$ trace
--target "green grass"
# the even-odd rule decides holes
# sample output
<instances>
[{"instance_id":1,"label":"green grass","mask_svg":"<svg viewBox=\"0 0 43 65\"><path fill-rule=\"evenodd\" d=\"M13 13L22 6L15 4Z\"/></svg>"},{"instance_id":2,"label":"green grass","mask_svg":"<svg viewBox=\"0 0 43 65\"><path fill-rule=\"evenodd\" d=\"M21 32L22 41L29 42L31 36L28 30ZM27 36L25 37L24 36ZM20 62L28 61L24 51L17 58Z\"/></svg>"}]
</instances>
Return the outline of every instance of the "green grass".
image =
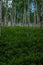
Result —
<instances>
[{"instance_id":1,"label":"green grass","mask_svg":"<svg viewBox=\"0 0 43 65\"><path fill-rule=\"evenodd\" d=\"M43 65L43 28L42 28L37 27L39 28L35 27L36 28L30 27L31 28L25 27L20 27L16 26L18 27L3 27L2 32L2 34L0 38L0 65Z\"/></svg>"}]
</instances>

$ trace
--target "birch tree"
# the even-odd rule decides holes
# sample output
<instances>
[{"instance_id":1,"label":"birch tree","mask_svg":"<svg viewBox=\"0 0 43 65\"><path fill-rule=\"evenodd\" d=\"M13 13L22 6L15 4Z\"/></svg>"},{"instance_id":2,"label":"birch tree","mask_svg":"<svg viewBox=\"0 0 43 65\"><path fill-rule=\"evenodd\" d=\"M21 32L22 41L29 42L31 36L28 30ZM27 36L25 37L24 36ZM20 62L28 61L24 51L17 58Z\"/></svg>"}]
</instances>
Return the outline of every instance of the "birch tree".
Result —
<instances>
[{"instance_id":1,"label":"birch tree","mask_svg":"<svg viewBox=\"0 0 43 65\"><path fill-rule=\"evenodd\" d=\"M26 24L26 9L25 0L24 1L24 8L23 19L24 24Z\"/></svg>"},{"instance_id":2,"label":"birch tree","mask_svg":"<svg viewBox=\"0 0 43 65\"><path fill-rule=\"evenodd\" d=\"M8 25L8 0L5 0L5 5L6 9L5 12L6 10L5 15L5 25Z\"/></svg>"},{"instance_id":3,"label":"birch tree","mask_svg":"<svg viewBox=\"0 0 43 65\"><path fill-rule=\"evenodd\" d=\"M30 0L28 0L28 9L27 13L28 21L28 26L30 22L30 6L29 8L30 5L29 4Z\"/></svg>"},{"instance_id":4,"label":"birch tree","mask_svg":"<svg viewBox=\"0 0 43 65\"><path fill-rule=\"evenodd\" d=\"M40 13L39 12L40 8L39 10L40 5L39 7L40 3L40 0L35 0L36 10L36 11L37 23L38 24L40 20L39 15Z\"/></svg>"}]
</instances>

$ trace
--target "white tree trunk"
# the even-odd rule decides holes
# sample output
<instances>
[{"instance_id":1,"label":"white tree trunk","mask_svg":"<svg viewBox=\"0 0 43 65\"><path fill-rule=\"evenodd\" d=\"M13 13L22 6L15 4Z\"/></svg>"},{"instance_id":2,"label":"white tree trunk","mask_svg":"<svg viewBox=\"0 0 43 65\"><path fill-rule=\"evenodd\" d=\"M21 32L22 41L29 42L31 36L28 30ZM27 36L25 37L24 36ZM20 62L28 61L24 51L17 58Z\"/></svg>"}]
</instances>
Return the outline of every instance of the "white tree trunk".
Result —
<instances>
[{"instance_id":1,"label":"white tree trunk","mask_svg":"<svg viewBox=\"0 0 43 65\"><path fill-rule=\"evenodd\" d=\"M15 4L12 0L12 17L11 15L12 19L12 25L15 25L16 21L16 2Z\"/></svg>"},{"instance_id":2,"label":"white tree trunk","mask_svg":"<svg viewBox=\"0 0 43 65\"><path fill-rule=\"evenodd\" d=\"M23 23L26 24L26 8L24 6L24 10L23 19Z\"/></svg>"},{"instance_id":3,"label":"white tree trunk","mask_svg":"<svg viewBox=\"0 0 43 65\"><path fill-rule=\"evenodd\" d=\"M16 22L16 4L14 2L14 25Z\"/></svg>"},{"instance_id":4,"label":"white tree trunk","mask_svg":"<svg viewBox=\"0 0 43 65\"><path fill-rule=\"evenodd\" d=\"M37 25L39 21L38 9L37 2L36 3L36 8L37 12L36 10L37 20Z\"/></svg>"},{"instance_id":5,"label":"white tree trunk","mask_svg":"<svg viewBox=\"0 0 43 65\"><path fill-rule=\"evenodd\" d=\"M5 19L5 25L8 25L8 0L6 0L6 8Z\"/></svg>"},{"instance_id":6,"label":"white tree trunk","mask_svg":"<svg viewBox=\"0 0 43 65\"><path fill-rule=\"evenodd\" d=\"M28 18L28 26L30 22L30 13L29 2L31 0L28 0L28 10L27 14Z\"/></svg>"},{"instance_id":7,"label":"white tree trunk","mask_svg":"<svg viewBox=\"0 0 43 65\"><path fill-rule=\"evenodd\" d=\"M26 24L26 9L25 0L24 3L24 8L23 19L23 23Z\"/></svg>"}]
</instances>

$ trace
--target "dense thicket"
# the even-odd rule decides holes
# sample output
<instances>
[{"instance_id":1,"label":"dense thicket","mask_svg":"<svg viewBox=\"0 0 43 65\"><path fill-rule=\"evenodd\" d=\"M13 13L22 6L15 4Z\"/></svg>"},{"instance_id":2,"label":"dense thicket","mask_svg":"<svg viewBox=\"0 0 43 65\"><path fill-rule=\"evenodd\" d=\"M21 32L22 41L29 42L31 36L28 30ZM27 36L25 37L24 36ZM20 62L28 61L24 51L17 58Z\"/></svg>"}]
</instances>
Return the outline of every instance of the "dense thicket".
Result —
<instances>
[{"instance_id":1,"label":"dense thicket","mask_svg":"<svg viewBox=\"0 0 43 65\"><path fill-rule=\"evenodd\" d=\"M0 38L0 65L43 65L43 28L34 28L20 27L4 27L2 30L2 34Z\"/></svg>"}]
</instances>

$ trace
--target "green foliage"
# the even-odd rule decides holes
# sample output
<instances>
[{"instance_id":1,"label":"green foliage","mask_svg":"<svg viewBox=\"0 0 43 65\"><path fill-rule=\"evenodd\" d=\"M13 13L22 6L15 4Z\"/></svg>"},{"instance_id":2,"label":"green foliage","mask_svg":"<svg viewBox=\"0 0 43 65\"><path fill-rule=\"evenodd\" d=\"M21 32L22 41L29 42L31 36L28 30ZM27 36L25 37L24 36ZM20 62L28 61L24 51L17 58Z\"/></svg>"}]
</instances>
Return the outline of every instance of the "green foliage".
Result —
<instances>
[{"instance_id":1,"label":"green foliage","mask_svg":"<svg viewBox=\"0 0 43 65\"><path fill-rule=\"evenodd\" d=\"M2 30L2 34L0 38L0 65L43 65L43 28L35 28L21 27L4 27Z\"/></svg>"}]
</instances>

